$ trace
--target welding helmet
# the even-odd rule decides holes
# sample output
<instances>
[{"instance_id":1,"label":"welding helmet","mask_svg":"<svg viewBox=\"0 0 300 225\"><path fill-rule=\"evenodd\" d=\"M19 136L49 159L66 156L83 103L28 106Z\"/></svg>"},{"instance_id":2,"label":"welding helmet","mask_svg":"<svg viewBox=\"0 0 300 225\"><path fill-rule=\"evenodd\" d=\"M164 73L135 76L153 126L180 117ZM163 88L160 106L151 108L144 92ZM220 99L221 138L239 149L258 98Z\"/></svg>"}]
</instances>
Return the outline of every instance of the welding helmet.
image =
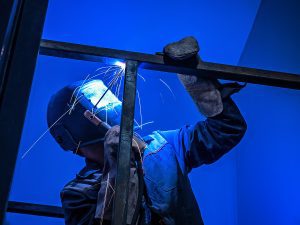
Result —
<instances>
[{"instance_id":1,"label":"welding helmet","mask_svg":"<svg viewBox=\"0 0 300 225\"><path fill-rule=\"evenodd\" d=\"M92 80L88 81L79 81L65 87L60 90L52 96L49 102L47 112L47 120L51 135L52 135L60 146L65 150L69 150L76 151L79 147L83 147L89 145L99 143L104 141L104 137L109 128L120 123L122 105L120 101L105 85L101 80Z\"/></svg>"}]
</instances>

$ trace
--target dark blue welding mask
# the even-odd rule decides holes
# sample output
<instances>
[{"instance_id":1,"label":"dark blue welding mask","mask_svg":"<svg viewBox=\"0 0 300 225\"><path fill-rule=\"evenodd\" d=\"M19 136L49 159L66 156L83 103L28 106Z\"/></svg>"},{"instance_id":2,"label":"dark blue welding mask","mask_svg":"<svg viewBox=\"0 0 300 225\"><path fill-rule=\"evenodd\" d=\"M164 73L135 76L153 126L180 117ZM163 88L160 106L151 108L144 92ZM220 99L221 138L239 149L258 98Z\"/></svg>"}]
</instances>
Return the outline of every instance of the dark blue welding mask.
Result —
<instances>
[{"instance_id":1,"label":"dark blue welding mask","mask_svg":"<svg viewBox=\"0 0 300 225\"><path fill-rule=\"evenodd\" d=\"M51 135L52 135L60 146L65 150L70 150L75 151L79 148L89 145L103 142L106 133L111 126L119 125L121 117L121 109L122 103L105 85L101 80L92 80L87 82L79 81L65 87L60 90L52 96L48 105L47 114L47 120Z\"/></svg>"}]
</instances>

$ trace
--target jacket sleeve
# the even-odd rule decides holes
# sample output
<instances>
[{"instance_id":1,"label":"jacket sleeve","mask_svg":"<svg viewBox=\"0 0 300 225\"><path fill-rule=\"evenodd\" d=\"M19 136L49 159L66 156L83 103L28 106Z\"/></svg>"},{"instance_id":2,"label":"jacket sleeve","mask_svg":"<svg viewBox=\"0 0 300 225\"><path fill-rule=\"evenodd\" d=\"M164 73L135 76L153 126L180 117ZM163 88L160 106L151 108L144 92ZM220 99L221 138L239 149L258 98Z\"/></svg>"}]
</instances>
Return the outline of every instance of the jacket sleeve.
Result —
<instances>
[{"instance_id":1,"label":"jacket sleeve","mask_svg":"<svg viewBox=\"0 0 300 225\"><path fill-rule=\"evenodd\" d=\"M88 198L85 194L75 190L65 189L61 191L61 197L62 207L64 212L65 222L66 225L90 225L95 224L94 218L95 214L96 206L96 201L93 199Z\"/></svg>"},{"instance_id":2,"label":"jacket sleeve","mask_svg":"<svg viewBox=\"0 0 300 225\"><path fill-rule=\"evenodd\" d=\"M198 167L203 164L209 164L214 162L239 143L245 133L247 126L245 121L239 110L230 97L225 98L227 99L223 99L223 109L222 113L216 116L208 118L204 121L201 121L191 126L187 125L178 130L161 132L170 144L172 144L176 152L181 168L188 172L193 168Z\"/></svg>"}]
</instances>

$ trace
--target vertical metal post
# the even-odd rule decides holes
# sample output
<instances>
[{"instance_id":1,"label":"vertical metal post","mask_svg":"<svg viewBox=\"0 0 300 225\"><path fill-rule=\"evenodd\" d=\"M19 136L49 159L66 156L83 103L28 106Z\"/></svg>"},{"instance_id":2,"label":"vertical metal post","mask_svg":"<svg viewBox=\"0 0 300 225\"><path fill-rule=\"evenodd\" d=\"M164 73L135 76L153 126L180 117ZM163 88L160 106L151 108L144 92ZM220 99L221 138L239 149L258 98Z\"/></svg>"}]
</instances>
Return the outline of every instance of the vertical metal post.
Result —
<instances>
[{"instance_id":1,"label":"vertical metal post","mask_svg":"<svg viewBox=\"0 0 300 225\"><path fill-rule=\"evenodd\" d=\"M0 13L1 17L0 24L0 100L1 98L1 94L4 87L5 79L5 70L7 66L9 55L10 57L10 52L13 42L15 32L18 20L18 18L22 3L22 0L0 0Z\"/></svg>"},{"instance_id":2,"label":"vertical metal post","mask_svg":"<svg viewBox=\"0 0 300 225\"><path fill-rule=\"evenodd\" d=\"M117 168L117 172L115 186L115 195L113 212L112 225L125 225L127 217L127 209L128 187L130 175L130 157L132 145L133 132L134 116L135 101L136 95L136 84L138 64L136 61L126 61L125 77L122 107L122 112L120 132L119 149L118 153Z\"/></svg>"},{"instance_id":3,"label":"vertical metal post","mask_svg":"<svg viewBox=\"0 0 300 225\"><path fill-rule=\"evenodd\" d=\"M19 12L14 31L12 36L10 37L12 42L10 50L10 56L5 58L6 69L1 71L0 78L5 77L2 84L2 90L0 98L0 141L1 145L0 156L0 224L3 223L7 206L7 202L13 176L21 135L32 81L42 32L48 1L49 0L22 0L20 5Z\"/></svg>"}]
</instances>

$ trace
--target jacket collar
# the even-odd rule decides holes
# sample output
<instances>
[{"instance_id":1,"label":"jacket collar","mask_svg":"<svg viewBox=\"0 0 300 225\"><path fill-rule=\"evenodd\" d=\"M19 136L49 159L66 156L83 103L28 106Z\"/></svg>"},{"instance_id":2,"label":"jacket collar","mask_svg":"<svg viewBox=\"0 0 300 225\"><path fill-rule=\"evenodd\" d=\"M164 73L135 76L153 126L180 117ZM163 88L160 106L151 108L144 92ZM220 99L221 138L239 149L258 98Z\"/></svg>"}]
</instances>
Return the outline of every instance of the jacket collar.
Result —
<instances>
[{"instance_id":1,"label":"jacket collar","mask_svg":"<svg viewBox=\"0 0 300 225\"><path fill-rule=\"evenodd\" d=\"M99 164L90 160L86 159L85 160L86 166L75 176L78 178L83 179L88 177L93 174L97 172L101 172L101 169Z\"/></svg>"}]
</instances>

